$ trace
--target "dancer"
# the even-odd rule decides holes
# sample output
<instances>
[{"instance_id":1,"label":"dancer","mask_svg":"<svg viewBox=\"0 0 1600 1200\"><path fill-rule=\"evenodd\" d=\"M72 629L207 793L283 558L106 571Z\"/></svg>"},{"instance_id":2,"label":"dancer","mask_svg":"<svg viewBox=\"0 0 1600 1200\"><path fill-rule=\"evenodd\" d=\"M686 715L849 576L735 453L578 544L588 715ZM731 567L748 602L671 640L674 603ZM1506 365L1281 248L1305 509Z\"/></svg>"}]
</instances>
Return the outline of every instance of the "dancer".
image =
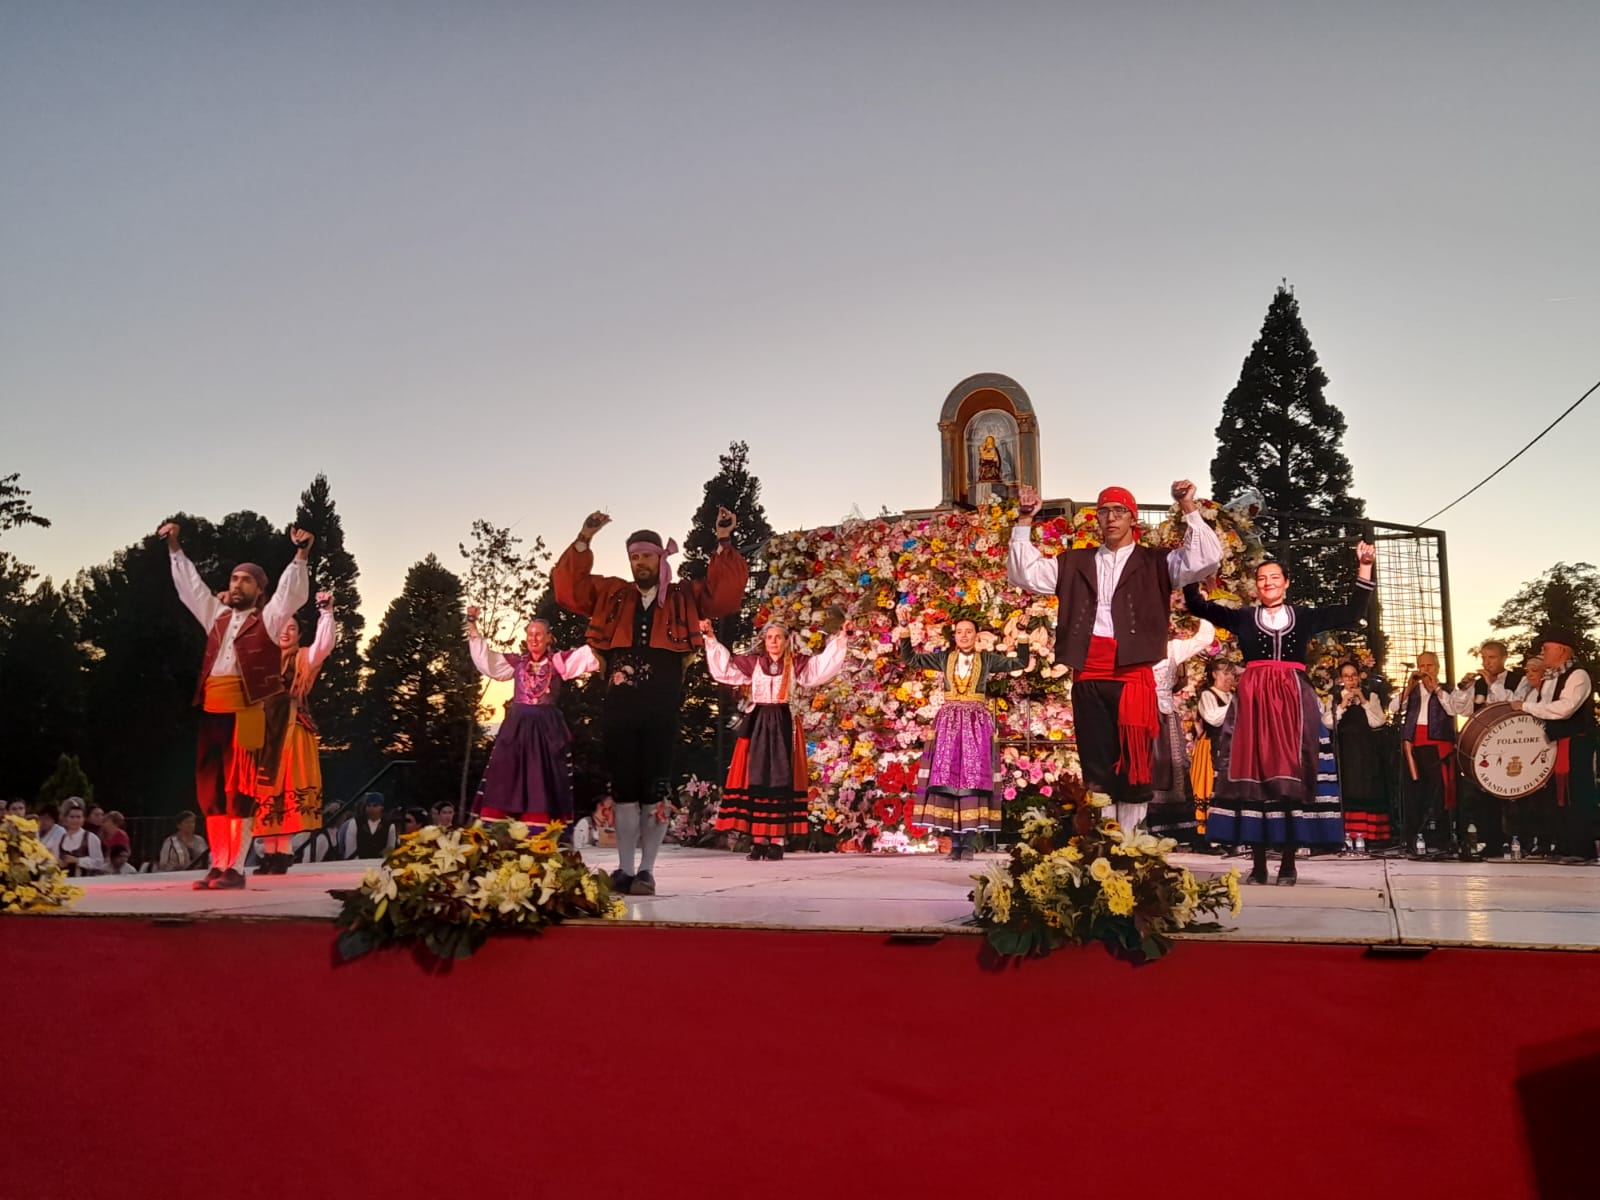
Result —
<instances>
[{"instance_id":1,"label":"dancer","mask_svg":"<svg viewBox=\"0 0 1600 1200\"><path fill-rule=\"evenodd\" d=\"M319 592L316 597L318 620L311 646L300 647L300 627L295 617L286 618L279 635L283 692L267 702L269 727L278 721L285 730L275 777L262 777L253 830L260 842L261 856L254 875L285 875L293 862L293 835L322 829L323 794L318 729L307 708L307 697L337 638L331 592Z\"/></svg>"},{"instance_id":2,"label":"dancer","mask_svg":"<svg viewBox=\"0 0 1600 1200\"><path fill-rule=\"evenodd\" d=\"M1190 775L1192 791L1195 799L1195 849L1203 853L1224 853L1223 849L1212 844L1207 836L1206 818L1210 801L1216 793L1216 779L1226 773L1232 734L1224 728L1227 714L1234 698L1237 681L1237 668L1231 661L1214 658L1208 662L1197 701L1196 740Z\"/></svg>"},{"instance_id":3,"label":"dancer","mask_svg":"<svg viewBox=\"0 0 1600 1200\"><path fill-rule=\"evenodd\" d=\"M1389 806L1384 783L1383 750L1380 732L1387 720L1378 696L1364 687L1358 665L1347 660L1339 665L1336 687L1324 702L1324 721L1333 731L1339 789L1343 807L1345 833L1355 854L1364 856L1370 847L1377 848L1388 842L1391 836Z\"/></svg>"},{"instance_id":4,"label":"dancer","mask_svg":"<svg viewBox=\"0 0 1600 1200\"><path fill-rule=\"evenodd\" d=\"M591 541L611 519L605 513L593 512L551 573L556 599L564 608L589 618L586 641L606 664L602 722L603 741L612 776L619 860L612 884L622 894L655 895L654 863L666 829L672 758L677 739L686 659L700 644L699 622L737 612L748 580L748 566L730 541L737 520L729 509L720 508L715 528L718 543L703 580L674 582L668 560L677 550L676 541L665 545L655 531L639 530L627 542L632 579L594 576Z\"/></svg>"},{"instance_id":5,"label":"dancer","mask_svg":"<svg viewBox=\"0 0 1600 1200\"><path fill-rule=\"evenodd\" d=\"M1211 646L1215 639L1215 628L1202 618L1195 633L1188 637L1170 639L1166 656L1153 667L1161 727L1155 746L1152 773L1153 792L1146 823L1149 832L1160 837L1170 837L1187 847L1197 840L1197 810L1191 786L1188 744L1181 715L1177 710L1175 695L1186 677L1181 668L1187 661Z\"/></svg>"},{"instance_id":6,"label":"dancer","mask_svg":"<svg viewBox=\"0 0 1600 1200\"><path fill-rule=\"evenodd\" d=\"M1596 782L1597 727L1593 701L1594 685L1590 672L1575 661L1577 638L1570 629L1549 626L1539 634L1544 670L1538 693L1512 703L1514 707L1543 721L1547 735L1557 748L1554 773L1539 800L1552 829L1551 842L1553 854L1572 862L1595 861L1600 833L1600 795Z\"/></svg>"},{"instance_id":7,"label":"dancer","mask_svg":"<svg viewBox=\"0 0 1600 1200\"><path fill-rule=\"evenodd\" d=\"M1268 846L1283 849L1277 883L1292 886L1297 879L1294 855L1299 845L1342 846L1344 836L1337 800L1330 805L1318 796L1319 748L1323 733L1321 705L1306 676L1305 661L1310 639L1320 632L1351 627L1362 620L1371 601L1374 548L1364 541L1357 544L1358 576L1348 605L1315 609L1285 603L1290 575L1279 561L1262 562L1255 571L1257 604L1235 609L1202 598L1198 585L1186 586L1183 595L1188 610L1235 634L1247 667L1226 723L1232 738L1226 775L1219 778L1207 820L1207 836L1215 843L1249 843L1255 859L1249 883L1266 884Z\"/></svg>"},{"instance_id":8,"label":"dancer","mask_svg":"<svg viewBox=\"0 0 1600 1200\"><path fill-rule=\"evenodd\" d=\"M1000 775L994 723L986 693L988 681L995 676L1028 669L1033 659L1015 655L1019 615L1015 613L1004 627L999 651L979 651L977 625L972 619L960 618L951 627L952 650L916 653L911 650L905 610L901 610L892 636L899 645L901 661L911 668L942 673L944 699L923 752L917 776L917 797L912 823L950 833L952 862L975 858L973 840L978 832L1001 828L1002 810L993 797Z\"/></svg>"},{"instance_id":9,"label":"dancer","mask_svg":"<svg viewBox=\"0 0 1600 1200\"><path fill-rule=\"evenodd\" d=\"M1115 802L1118 823L1130 830L1142 822L1151 793L1152 752L1159 727L1159 711L1152 668L1167 652L1172 588L1203 579L1222 563L1222 542L1199 514L1193 482L1182 480L1172 485L1172 495L1185 515L1184 543L1168 552L1139 545L1138 504L1128 490L1110 486L1099 494L1096 513L1102 545L1097 549L1066 550L1055 558L1045 557L1031 541L1030 526L1040 502L1037 490L1026 484L1018 489L1019 515L1011 536L1007 577L1013 585L1059 598L1055 661L1072 669L1072 706L1084 785Z\"/></svg>"},{"instance_id":10,"label":"dancer","mask_svg":"<svg viewBox=\"0 0 1600 1200\"><path fill-rule=\"evenodd\" d=\"M600 661L587 644L570 651L552 651L550 625L540 618L526 625L524 653L502 653L487 645L477 623L479 607L466 609L471 657L480 674L499 681L514 681L513 695L497 735L483 776L481 816L487 820L514 819L542 827L555 820L570 825L573 815L571 734L558 705L562 682L600 668Z\"/></svg>"},{"instance_id":11,"label":"dancer","mask_svg":"<svg viewBox=\"0 0 1600 1200\"><path fill-rule=\"evenodd\" d=\"M244 888L242 868L251 843L252 822L262 778L276 778L288 710L279 706L271 721L264 705L284 693L283 654L277 643L285 624L308 598L307 555L314 539L309 532L292 527L288 534L298 549L268 601L266 572L255 563L241 563L232 570L225 601L209 589L179 545L179 526L169 521L156 532L167 540L174 583L182 602L209 633L194 702L202 708L196 762L197 806L205 817L212 867L205 877L194 884L196 890Z\"/></svg>"},{"instance_id":12,"label":"dancer","mask_svg":"<svg viewBox=\"0 0 1600 1200\"><path fill-rule=\"evenodd\" d=\"M752 841L749 860L781 860L787 838L806 833L809 777L803 727L794 718L791 705L796 688L818 688L836 677L845 665L852 624L848 619L817 655L794 655L788 628L774 621L763 628L761 653L734 655L715 638L710 621L702 619L698 625L704 644L708 673L719 683L736 687L748 686L753 707L742 719L715 827L717 831L748 835Z\"/></svg>"}]
</instances>

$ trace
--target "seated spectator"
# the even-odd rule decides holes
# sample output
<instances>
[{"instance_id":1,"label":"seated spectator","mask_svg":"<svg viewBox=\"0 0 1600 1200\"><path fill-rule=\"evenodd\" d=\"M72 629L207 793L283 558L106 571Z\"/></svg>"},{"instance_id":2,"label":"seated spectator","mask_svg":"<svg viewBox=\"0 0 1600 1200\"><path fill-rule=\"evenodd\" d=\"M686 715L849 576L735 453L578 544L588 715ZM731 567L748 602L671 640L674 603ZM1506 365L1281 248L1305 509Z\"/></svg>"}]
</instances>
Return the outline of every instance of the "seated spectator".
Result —
<instances>
[{"instance_id":1,"label":"seated spectator","mask_svg":"<svg viewBox=\"0 0 1600 1200\"><path fill-rule=\"evenodd\" d=\"M405 835L417 832L429 823L429 816L425 809L418 808L408 808L404 814L404 827L402 831Z\"/></svg>"},{"instance_id":2,"label":"seated spectator","mask_svg":"<svg viewBox=\"0 0 1600 1200\"><path fill-rule=\"evenodd\" d=\"M131 841L126 829L126 818L119 810L110 810L104 814L102 826L98 832L106 857L109 859L112 850L119 847L128 849L131 857Z\"/></svg>"},{"instance_id":3,"label":"seated spectator","mask_svg":"<svg viewBox=\"0 0 1600 1200\"><path fill-rule=\"evenodd\" d=\"M177 832L167 838L161 847L156 869L164 872L203 869L209 864L209 848L204 839L196 833L197 816L194 812L186 810L177 815Z\"/></svg>"},{"instance_id":4,"label":"seated spectator","mask_svg":"<svg viewBox=\"0 0 1600 1200\"><path fill-rule=\"evenodd\" d=\"M11 816L24 817L28 815L26 801L20 798L13 798L7 805L6 814Z\"/></svg>"},{"instance_id":5,"label":"seated spectator","mask_svg":"<svg viewBox=\"0 0 1600 1200\"><path fill-rule=\"evenodd\" d=\"M58 821L59 811L54 801L48 801L40 805L37 813L38 829L38 836L47 848L59 858L59 845L66 831Z\"/></svg>"},{"instance_id":6,"label":"seated spectator","mask_svg":"<svg viewBox=\"0 0 1600 1200\"><path fill-rule=\"evenodd\" d=\"M129 860L131 853L130 847L126 845L117 845L106 852L107 874L114 875L138 875L138 870L134 868Z\"/></svg>"},{"instance_id":7,"label":"seated spectator","mask_svg":"<svg viewBox=\"0 0 1600 1200\"><path fill-rule=\"evenodd\" d=\"M431 811L432 823L443 829L449 829L455 826L455 807L453 803L448 801L441 801L433 806Z\"/></svg>"},{"instance_id":8,"label":"seated spectator","mask_svg":"<svg viewBox=\"0 0 1600 1200\"><path fill-rule=\"evenodd\" d=\"M86 810L82 799L69 798L63 810L64 833L57 851L57 856L69 877L103 873L107 867L99 837L86 827Z\"/></svg>"},{"instance_id":9,"label":"seated spectator","mask_svg":"<svg viewBox=\"0 0 1600 1200\"><path fill-rule=\"evenodd\" d=\"M364 813L359 817L352 817L341 826L339 843L342 857L346 859L368 859L381 858L397 843L397 832L385 809L385 798L382 793L368 792L364 799Z\"/></svg>"}]
</instances>

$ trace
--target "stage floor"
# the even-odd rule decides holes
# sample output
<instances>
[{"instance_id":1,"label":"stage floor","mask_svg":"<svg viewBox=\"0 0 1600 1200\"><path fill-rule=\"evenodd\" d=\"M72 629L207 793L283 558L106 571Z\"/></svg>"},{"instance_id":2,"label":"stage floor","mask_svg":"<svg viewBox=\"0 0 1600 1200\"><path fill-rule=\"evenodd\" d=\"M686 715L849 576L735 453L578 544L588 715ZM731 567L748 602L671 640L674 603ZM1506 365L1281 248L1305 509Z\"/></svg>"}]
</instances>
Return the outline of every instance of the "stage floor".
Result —
<instances>
[{"instance_id":1,"label":"stage floor","mask_svg":"<svg viewBox=\"0 0 1600 1200\"><path fill-rule=\"evenodd\" d=\"M1464 863L1348 858L1300 859L1298 887L1244 887L1245 910L1220 933L1188 935L1209 940L1600 950L1600 868L1539 863ZM788 854L781 862L749 862L741 854L667 846L656 868L658 896L628 899L629 921L642 924L970 935L970 876L992 856L957 865L941 857ZM354 886L371 861L298 865L286 876L255 880L242 892L197 892L190 887L198 872L87 879L73 914L178 918L332 918L339 907L327 891ZM1198 875L1249 862L1200 856L1174 855ZM617 865L615 850L588 849L583 855L592 865L609 870Z\"/></svg>"}]
</instances>

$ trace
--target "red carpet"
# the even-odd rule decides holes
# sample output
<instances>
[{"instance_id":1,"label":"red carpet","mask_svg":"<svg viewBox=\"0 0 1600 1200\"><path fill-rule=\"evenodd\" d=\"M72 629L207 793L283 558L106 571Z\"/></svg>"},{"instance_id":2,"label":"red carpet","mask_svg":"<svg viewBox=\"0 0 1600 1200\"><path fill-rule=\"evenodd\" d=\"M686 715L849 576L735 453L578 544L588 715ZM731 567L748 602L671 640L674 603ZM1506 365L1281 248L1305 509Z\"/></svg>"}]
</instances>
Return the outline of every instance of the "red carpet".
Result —
<instances>
[{"instance_id":1,"label":"red carpet","mask_svg":"<svg viewBox=\"0 0 1600 1200\"><path fill-rule=\"evenodd\" d=\"M1377 961L1349 948L1189 944L1150 968L1130 969L1097 950L1069 953L996 976L978 970L973 939L895 946L874 935L632 929L560 929L536 941L500 940L445 975L427 975L403 953L331 966L332 928L307 922L173 925L81 918L0 918L0 952L11 1031L2 1054L5 1197L624 1197L1057 1196L1113 1187L1117 1196L1496 1197L1595 1195L1591 1148L1600 1087L1600 955L1443 950L1421 960ZM1582 1160L1569 1185L1535 1172L1574 1147Z\"/></svg>"}]
</instances>

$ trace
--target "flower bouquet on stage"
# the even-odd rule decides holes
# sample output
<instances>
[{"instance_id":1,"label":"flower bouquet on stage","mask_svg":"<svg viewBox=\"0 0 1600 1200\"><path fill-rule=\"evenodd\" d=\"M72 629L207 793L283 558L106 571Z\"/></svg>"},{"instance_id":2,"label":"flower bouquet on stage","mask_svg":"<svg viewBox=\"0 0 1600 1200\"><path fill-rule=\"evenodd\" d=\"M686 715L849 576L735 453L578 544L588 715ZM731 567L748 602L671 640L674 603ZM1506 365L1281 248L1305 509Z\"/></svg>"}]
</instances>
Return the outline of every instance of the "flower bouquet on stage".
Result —
<instances>
[{"instance_id":1,"label":"flower bouquet on stage","mask_svg":"<svg viewBox=\"0 0 1600 1200\"><path fill-rule=\"evenodd\" d=\"M346 961L387 945L411 941L442 960L468 957L494 932L540 933L545 926L576 917L616 919L626 915L622 900L613 898L608 875L587 867L578 852L558 846L559 822L535 833L525 822L502 820L456 830L430 826L402 837L377 868L368 871L358 889L332 893L342 901L337 946L340 957Z\"/></svg>"},{"instance_id":2,"label":"flower bouquet on stage","mask_svg":"<svg viewBox=\"0 0 1600 1200\"><path fill-rule=\"evenodd\" d=\"M1044 955L1064 945L1104 942L1113 954L1141 964L1159 958L1172 948L1171 934L1180 930L1209 931L1221 928L1216 922L1198 922L1196 918L1228 908L1236 916L1241 904L1237 870L1215 879L1198 879L1190 872L1165 860L1175 841L1122 830L1108 815L1109 797L1081 793L1059 805L1031 809L1023 815L1021 837L1008 862L990 864L971 892L975 922L987 929L987 951L1000 963Z\"/></svg>"},{"instance_id":3,"label":"flower bouquet on stage","mask_svg":"<svg viewBox=\"0 0 1600 1200\"><path fill-rule=\"evenodd\" d=\"M0 913L33 913L62 908L83 895L82 889L73 885L55 857L37 835L37 822L30 818L7 815L0 819Z\"/></svg>"}]
</instances>

